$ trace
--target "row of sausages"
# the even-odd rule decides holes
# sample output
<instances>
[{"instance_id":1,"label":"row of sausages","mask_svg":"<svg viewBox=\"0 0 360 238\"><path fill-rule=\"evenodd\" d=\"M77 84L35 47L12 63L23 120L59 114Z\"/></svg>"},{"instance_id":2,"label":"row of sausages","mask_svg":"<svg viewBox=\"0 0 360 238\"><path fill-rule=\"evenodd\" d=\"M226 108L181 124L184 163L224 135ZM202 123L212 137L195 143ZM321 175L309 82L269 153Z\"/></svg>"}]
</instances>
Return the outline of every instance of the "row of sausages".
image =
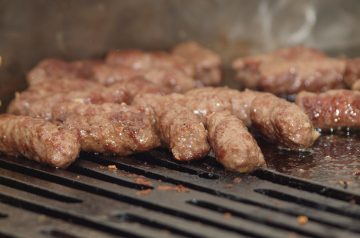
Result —
<instances>
[{"instance_id":1,"label":"row of sausages","mask_svg":"<svg viewBox=\"0 0 360 238\"><path fill-rule=\"evenodd\" d=\"M210 85L218 85L221 81L220 58L213 52L195 43L191 42L178 45L170 52L111 51L103 62L99 60L67 62L53 59L43 61L28 74L27 78L30 86L25 92L18 93L8 109L8 114L0 116L0 151L13 155L23 155L31 159L58 167L66 167L76 159L80 150L103 153L112 153L123 155L145 151L162 146L168 147L176 159L186 161L204 157L212 148L218 161L228 169L243 172L249 172L259 167L265 166L265 161L260 149L248 128L253 128L269 141L286 149L302 150L311 147L319 136L313 125L326 130L332 127L358 126L358 93L350 90L335 90L319 94L304 92L298 95L296 101L297 105L268 93L249 90L240 91L222 87L203 87ZM305 55L319 54L305 49ZM266 56L264 62L271 62L271 57ZM299 56L288 54L289 59ZM294 67L298 70L306 67Z\"/></svg>"}]
</instances>

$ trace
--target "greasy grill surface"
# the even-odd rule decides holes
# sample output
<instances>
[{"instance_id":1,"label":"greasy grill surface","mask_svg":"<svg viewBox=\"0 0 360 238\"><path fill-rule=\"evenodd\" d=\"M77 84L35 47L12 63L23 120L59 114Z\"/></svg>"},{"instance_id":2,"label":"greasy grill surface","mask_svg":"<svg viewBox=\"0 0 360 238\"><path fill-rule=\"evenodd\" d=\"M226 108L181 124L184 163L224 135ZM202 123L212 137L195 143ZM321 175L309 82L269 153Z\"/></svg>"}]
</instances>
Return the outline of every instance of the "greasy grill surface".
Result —
<instances>
[{"instance_id":1,"label":"greasy grill surface","mask_svg":"<svg viewBox=\"0 0 360 238\"><path fill-rule=\"evenodd\" d=\"M242 176L238 174L226 172L208 157L204 163L180 164L170 159L168 153L163 151L154 151L149 153L123 158L116 158L83 154L77 163L66 170L56 170L19 158L0 157L0 237L63 237L68 238L93 237L252 237L360 237L360 193L346 191L291 177L269 170L258 171L250 175ZM297 217L302 215L309 217L307 224L299 224Z\"/></svg>"}]
</instances>

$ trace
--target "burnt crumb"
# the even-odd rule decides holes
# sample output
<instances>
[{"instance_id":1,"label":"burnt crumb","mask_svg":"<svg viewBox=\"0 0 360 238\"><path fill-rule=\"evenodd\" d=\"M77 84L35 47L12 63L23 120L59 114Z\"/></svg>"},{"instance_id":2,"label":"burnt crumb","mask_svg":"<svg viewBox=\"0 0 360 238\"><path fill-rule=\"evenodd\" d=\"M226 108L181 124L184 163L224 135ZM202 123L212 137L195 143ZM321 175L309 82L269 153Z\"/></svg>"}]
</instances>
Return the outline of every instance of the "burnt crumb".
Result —
<instances>
[{"instance_id":1,"label":"burnt crumb","mask_svg":"<svg viewBox=\"0 0 360 238\"><path fill-rule=\"evenodd\" d=\"M223 215L224 219L231 219L232 218L232 214L229 212L225 212Z\"/></svg>"},{"instance_id":2,"label":"burnt crumb","mask_svg":"<svg viewBox=\"0 0 360 238\"><path fill-rule=\"evenodd\" d=\"M360 169L356 169L354 172L354 174L356 177L360 178Z\"/></svg>"},{"instance_id":3,"label":"burnt crumb","mask_svg":"<svg viewBox=\"0 0 360 238\"><path fill-rule=\"evenodd\" d=\"M356 199L354 198L353 198L348 202L352 205L356 205L357 203Z\"/></svg>"},{"instance_id":4,"label":"burnt crumb","mask_svg":"<svg viewBox=\"0 0 360 238\"><path fill-rule=\"evenodd\" d=\"M146 190L141 190L136 192L136 195L139 196L147 196L151 193L152 189L144 189Z\"/></svg>"},{"instance_id":5,"label":"burnt crumb","mask_svg":"<svg viewBox=\"0 0 360 238\"><path fill-rule=\"evenodd\" d=\"M235 184L239 184L240 183L242 179L239 177L237 177L233 179L233 183Z\"/></svg>"},{"instance_id":6,"label":"burnt crumb","mask_svg":"<svg viewBox=\"0 0 360 238\"><path fill-rule=\"evenodd\" d=\"M107 166L109 170L116 171L117 169L116 165L109 165Z\"/></svg>"},{"instance_id":7,"label":"burnt crumb","mask_svg":"<svg viewBox=\"0 0 360 238\"><path fill-rule=\"evenodd\" d=\"M166 191L174 191L183 193L185 192L189 192L190 190L182 185L159 185L157 188L157 190Z\"/></svg>"},{"instance_id":8,"label":"burnt crumb","mask_svg":"<svg viewBox=\"0 0 360 238\"><path fill-rule=\"evenodd\" d=\"M152 186L152 182L148 180L143 177L138 177L134 179L134 182L138 184L149 186Z\"/></svg>"},{"instance_id":9,"label":"burnt crumb","mask_svg":"<svg viewBox=\"0 0 360 238\"><path fill-rule=\"evenodd\" d=\"M228 183L224 185L224 189L225 188L229 189L233 187L233 184Z\"/></svg>"},{"instance_id":10,"label":"burnt crumb","mask_svg":"<svg viewBox=\"0 0 360 238\"><path fill-rule=\"evenodd\" d=\"M297 217L297 221L300 225L304 225L308 223L309 220L307 216L301 215Z\"/></svg>"},{"instance_id":11,"label":"burnt crumb","mask_svg":"<svg viewBox=\"0 0 360 238\"><path fill-rule=\"evenodd\" d=\"M351 181L347 181L341 180L337 182L345 189L347 189L352 182Z\"/></svg>"}]
</instances>

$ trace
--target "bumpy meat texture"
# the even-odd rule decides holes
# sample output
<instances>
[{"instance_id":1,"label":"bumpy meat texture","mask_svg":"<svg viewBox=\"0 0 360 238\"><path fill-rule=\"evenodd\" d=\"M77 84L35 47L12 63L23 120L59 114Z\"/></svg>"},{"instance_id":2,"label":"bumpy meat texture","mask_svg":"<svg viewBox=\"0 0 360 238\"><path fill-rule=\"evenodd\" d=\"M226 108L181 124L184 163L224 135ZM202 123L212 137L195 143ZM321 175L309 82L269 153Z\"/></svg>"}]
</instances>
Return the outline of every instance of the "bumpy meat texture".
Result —
<instances>
[{"instance_id":1,"label":"bumpy meat texture","mask_svg":"<svg viewBox=\"0 0 360 238\"><path fill-rule=\"evenodd\" d=\"M245 123L246 126L251 126L250 111L251 104L257 93L253 91L247 90L241 92L237 90L231 89L224 87L205 87L188 91L185 95L188 101L187 103L194 111L198 115L199 115L198 111L200 111L205 115L211 114L212 112L226 110L230 111Z\"/></svg>"},{"instance_id":2,"label":"bumpy meat texture","mask_svg":"<svg viewBox=\"0 0 360 238\"><path fill-rule=\"evenodd\" d=\"M33 118L25 116L17 116L4 114L0 116L0 151L7 154L15 156L22 155L29 159L50 165L54 167L59 167L63 168L69 166L77 158L80 151L80 145L77 134L39 118Z\"/></svg>"},{"instance_id":3,"label":"bumpy meat texture","mask_svg":"<svg viewBox=\"0 0 360 238\"><path fill-rule=\"evenodd\" d=\"M113 112L118 112L122 111L125 104L106 103L100 104L102 105L84 103L82 102L76 102L71 101L67 102L64 102L60 103L51 109L50 114L51 112L51 119L54 121L64 122L68 117L73 115L82 116L91 116L100 115Z\"/></svg>"},{"instance_id":4,"label":"bumpy meat texture","mask_svg":"<svg viewBox=\"0 0 360 238\"><path fill-rule=\"evenodd\" d=\"M207 119L207 127L209 135L209 141L218 161L227 169L244 173L253 171L255 169L265 165L265 161L261 151L255 140L244 125L242 121L228 111L223 111L221 112L216 112L210 115Z\"/></svg>"},{"instance_id":5,"label":"bumpy meat texture","mask_svg":"<svg viewBox=\"0 0 360 238\"><path fill-rule=\"evenodd\" d=\"M108 102L115 103L129 102L131 99L130 93L134 93L136 86L142 83L137 80L132 83L123 82L121 85L115 85L111 87L105 87L100 84L84 80L76 80L62 79L64 80L48 81L32 86L27 90L21 93L17 93L14 100L10 104L8 108L8 113L19 115L27 115L35 117L39 116L51 120L51 111L53 107L58 107L62 102L73 101L96 104L100 104ZM141 90L146 91L146 89L155 92L154 86L144 81L144 85L137 87Z\"/></svg>"},{"instance_id":6,"label":"bumpy meat texture","mask_svg":"<svg viewBox=\"0 0 360 238\"><path fill-rule=\"evenodd\" d=\"M190 109L204 121L208 115L214 112L228 110L230 111L240 119L248 126L252 126L259 130L266 138L280 146L292 149L303 149L311 146L319 135L314 129L310 120L304 112L297 106L293 103L288 102L273 95L268 93L255 92L249 90L242 92L226 88L217 88L207 87L192 90L183 95L172 94L164 96L169 101L173 101Z\"/></svg>"},{"instance_id":7,"label":"bumpy meat texture","mask_svg":"<svg viewBox=\"0 0 360 238\"><path fill-rule=\"evenodd\" d=\"M125 102L130 103L134 99L136 95L141 94L157 94L162 95L167 94L172 91L170 91L164 88L149 81L142 77L135 77L133 78L128 80L124 80L113 84L107 87L110 92L123 91L127 94L128 98Z\"/></svg>"},{"instance_id":8,"label":"bumpy meat texture","mask_svg":"<svg viewBox=\"0 0 360 238\"><path fill-rule=\"evenodd\" d=\"M175 46L172 52L174 56L175 55L185 59L185 61L192 65L193 65L195 74L194 78L200 82L200 85L211 86L215 86L220 84L222 80L221 73L221 60L219 56L214 52L209 49L205 48L197 43L191 41L187 42L181 43Z\"/></svg>"},{"instance_id":9,"label":"bumpy meat texture","mask_svg":"<svg viewBox=\"0 0 360 238\"><path fill-rule=\"evenodd\" d=\"M183 58L164 52L158 51L150 52L146 52L138 50L125 50L121 51L117 50L114 50L109 52L106 58L106 63L113 66L118 66L129 67L136 70L152 69L153 68L162 69L167 68L174 69L178 69L184 72L187 76L194 77L194 70L192 65L187 63Z\"/></svg>"},{"instance_id":10,"label":"bumpy meat texture","mask_svg":"<svg viewBox=\"0 0 360 238\"><path fill-rule=\"evenodd\" d=\"M192 113L189 109L161 95L146 94L144 95L138 95L133 102L134 105L140 105L154 111L156 116L156 125L163 144L170 149L176 160L186 161L201 158L207 155L210 149L207 140L207 132L203 124L197 116ZM178 94L181 98L183 95Z\"/></svg>"},{"instance_id":11,"label":"bumpy meat texture","mask_svg":"<svg viewBox=\"0 0 360 238\"><path fill-rule=\"evenodd\" d=\"M148 80L173 92L184 92L195 87L196 86L191 65L185 64L181 58L162 52L145 52L133 50L129 51L110 51L106 59L107 65L95 67L95 71L94 79L106 85L136 76L141 76Z\"/></svg>"},{"instance_id":12,"label":"bumpy meat texture","mask_svg":"<svg viewBox=\"0 0 360 238\"><path fill-rule=\"evenodd\" d=\"M268 93L257 93L257 96L253 100L251 105L250 114L252 125L271 141L283 147L290 149L305 149L310 147L320 135L314 128L309 118L296 104L292 103Z\"/></svg>"},{"instance_id":13,"label":"bumpy meat texture","mask_svg":"<svg viewBox=\"0 0 360 238\"><path fill-rule=\"evenodd\" d=\"M34 85L30 85L28 89L26 91L36 92L37 96L40 97L47 95L51 95L55 93L67 93L71 91L78 91L103 90L103 85L99 84L99 83L87 80L81 79L70 79L64 78L64 79L52 81L45 81Z\"/></svg>"},{"instance_id":14,"label":"bumpy meat texture","mask_svg":"<svg viewBox=\"0 0 360 238\"><path fill-rule=\"evenodd\" d=\"M210 101L209 98L222 98L222 100L228 99L231 105L226 107L229 110L240 119L248 126L252 126L259 130L266 137L273 142L283 147L291 149L303 149L311 146L319 135L314 129L308 117L293 103L288 102L269 93L256 92L249 90L241 92L240 91L226 88L214 88L208 87L206 88L194 89L185 94L186 97L203 108L198 108L199 111L206 111L210 114L212 105L206 105L206 102L217 105L225 105L217 100ZM199 103L203 100L203 104ZM189 102L187 105L191 105Z\"/></svg>"},{"instance_id":15,"label":"bumpy meat texture","mask_svg":"<svg viewBox=\"0 0 360 238\"><path fill-rule=\"evenodd\" d=\"M119 105L120 107L114 112L99 114L93 110L94 114L88 111L82 115L77 115L75 114L68 116L64 122L64 126L70 130L78 133L80 140L82 150L103 153L114 153L120 155L126 155L138 152L146 151L160 146L160 141L155 129L153 116L150 111L141 108L125 105ZM98 107L102 107L104 105L98 105Z\"/></svg>"},{"instance_id":16,"label":"bumpy meat texture","mask_svg":"<svg viewBox=\"0 0 360 238\"><path fill-rule=\"evenodd\" d=\"M94 67L94 74L93 79L98 82L104 85L112 85L112 84L124 81L124 80L129 81L135 78L142 77L152 83L164 89L171 92L184 92L195 87L195 81L190 77L185 74L181 71L177 69L167 68L158 68L142 69L136 70L129 67L119 66L102 65Z\"/></svg>"},{"instance_id":17,"label":"bumpy meat texture","mask_svg":"<svg viewBox=\"0 0 360 238\"><path fill-rule=\"evenodd\" d=\"M346 62L346 68L344 78L344 80L347 86L353 90L355 90L360 91L360 58L356 58L354 59L348 59Z\"/></svg>"},{"instance_id":18,"label":"bumpy meat texture","mask_svg":"<svg viewBox=\"0 0 360 238\"><path fill-rule=\"evenodd\" d=\"M326 92L317 94L308 92L301 92L297 95L296 102L304 111L310 118L315 126L315 127L320 128L325 130L330 129L336 129L340 127L345 127L360 128L360 92L356 91L348 90L331 90Z\"/></svg>"},{"instance_id":19,"label":"bumpy meat texture","mask_svg":"<svg viewBox=\"0 0 360 238\"><path fill-rule=\"evenodd\" d=\"M26 115L34 117L39 117L43 118L47 120L52 120L52 110L59 105L64 102L79 102L91 104L101 104L109 102L112 103L120 103L128 100L128 96L125 96L124 91L118 90L113 91L113 90L106 89L102 91L72 91L68 93L58 93L51 95L46 95L40 98L34 96L33 92L24 92L16 95L15 99L11 102L8 108L8 113L19 115Z\"/></svg>"},{"instance_id":20,"label":"bumpy meat texture","mask_svg":"<svg viewBox=\"0 0 360 238\"><path fill-rule=\"evenodd\" d=\"M235 79L243 83L246 88L257 89L280 95L287 94L293 94L303 90L318 92L336 88L344 88L343 76L345 69L345 60L331 58L316 50L303 47L292 47L294 48L283 49L264 55L251 56L237 59L233 62L233 68L236 72Z\"/></svg>"},{"instance_id":21,"label":"bumpy meat texture","mask_svg":"<svg viewBox=\"0 0 360 238\"><path fill-rule=\"evenodd\" d=\"M31 70L27 75L27 81L29 85L35 85L46 81L50 81L62 79L86 79L90 78L93 74L93 67L98 64L102 64L100 61L92 60L94 61L88 60L68 62L58 59L53 59L49 58L51 59L46 59L42 61Z\"/></svg>"}]
</instances>

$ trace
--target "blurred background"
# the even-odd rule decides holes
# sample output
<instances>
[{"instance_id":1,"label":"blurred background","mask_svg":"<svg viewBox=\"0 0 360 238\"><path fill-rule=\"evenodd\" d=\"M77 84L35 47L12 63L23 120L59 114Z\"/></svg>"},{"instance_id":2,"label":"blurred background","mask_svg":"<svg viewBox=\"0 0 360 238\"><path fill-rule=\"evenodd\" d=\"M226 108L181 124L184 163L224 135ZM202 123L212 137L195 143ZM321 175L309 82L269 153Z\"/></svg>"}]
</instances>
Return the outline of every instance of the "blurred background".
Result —
<instances>
[{"instance_id":1,"label":"blurred background","mask_svg":"<svg viewBox=\"0 0 360 238\"><path fill-rule=\"evenodd\" d=\"M360 2L356 0L329 0L325 1L303 0L199 0L106 0L61 0L56 1L38 0L0 0L0 54L1 58L0 75L0 98L3 103L2 109L13 96L15 91L23 90L26 86L24 74L40 60L46 57L59 57L65 59L77 59L103 56L108 49L119 48L139 48L147 50L166 50L183 40L195 40L213 49L223 57L226 68L234 57L268 51L291 45L301 44L317 48L336 56L360 56Z\"/></svg>"}]
</instances>

